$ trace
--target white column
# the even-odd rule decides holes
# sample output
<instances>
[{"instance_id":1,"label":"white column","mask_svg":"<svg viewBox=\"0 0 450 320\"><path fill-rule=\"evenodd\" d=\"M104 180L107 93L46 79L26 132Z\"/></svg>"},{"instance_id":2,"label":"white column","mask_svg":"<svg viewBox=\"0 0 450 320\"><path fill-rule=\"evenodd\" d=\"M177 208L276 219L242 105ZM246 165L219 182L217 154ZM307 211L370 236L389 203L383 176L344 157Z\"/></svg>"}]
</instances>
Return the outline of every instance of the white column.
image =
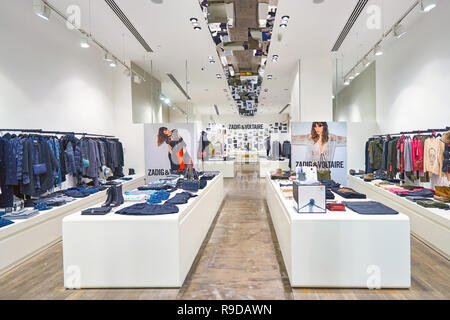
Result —
<instances>
[{"instance_id":1,"label":"white column","mask_svg":"<svg viewBox=\"0 0 450 320\"><path fill-rule=\"evenodd\" d=\"M333 121L332 92L332 62L329 56L324 58L306 58L299 60L299 70L298 74L293 83L291 106L292 121ZM299 86L299 93L295 92Z\"/></svg>"}]
</instances>

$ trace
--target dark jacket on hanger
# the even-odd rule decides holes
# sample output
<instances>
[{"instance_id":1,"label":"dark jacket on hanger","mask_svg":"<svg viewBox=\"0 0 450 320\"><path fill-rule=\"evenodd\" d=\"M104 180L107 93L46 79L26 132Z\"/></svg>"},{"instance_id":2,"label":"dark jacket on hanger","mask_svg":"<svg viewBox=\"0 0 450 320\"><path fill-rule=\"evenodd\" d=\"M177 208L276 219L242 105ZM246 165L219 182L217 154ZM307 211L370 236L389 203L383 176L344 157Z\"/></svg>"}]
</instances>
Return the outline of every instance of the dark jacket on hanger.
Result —
<instances>
[{"instance_id":1,"label":"dark jacket on hanger","mask_svg":"<svg viewBox=\"0 0 450 320\"><path fill-rule=\"evenodd\" d=\"M0 207L13 207L14 196L13 187L18 184L17 175L17 164L12 150L12 146L9 140L0 138L0 186L1 190L0 197Z\"/></svg>"}]
</instances>

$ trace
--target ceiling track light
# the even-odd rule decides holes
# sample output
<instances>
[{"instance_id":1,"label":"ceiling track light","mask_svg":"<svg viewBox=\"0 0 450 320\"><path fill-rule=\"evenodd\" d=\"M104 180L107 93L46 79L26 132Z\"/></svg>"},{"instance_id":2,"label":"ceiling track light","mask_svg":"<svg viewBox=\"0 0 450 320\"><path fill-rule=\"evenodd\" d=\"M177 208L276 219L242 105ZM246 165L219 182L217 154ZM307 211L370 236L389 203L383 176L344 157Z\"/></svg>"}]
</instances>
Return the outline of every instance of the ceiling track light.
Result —
<instances>
[{"instance_id":1,"label":"ceiling track light","mask_svg":"<svg viewBox=\"0 0 450 320\"><path fill-rule=\"evenodd\" d=\"M394 35L396 38L400 38L407 33L406 29L402 24L398 23L394 26L393 31Z\"/></svg>"},{"instance_id":2,"label":"ceiling track light","mask_svg":"<svg viewBox=\"0 0 450 320\"><path fill-rule=\"evenodd\" d=\"M345 79L344 81L344 85L348 86L349 84L350 86L350 80L349 79Z\"/></svg>"},{"instance_id":3,"label":"ceiling track light","mask_svg":"<svg viewBox=\"0 0 450 320\"><path fill-rule=\"evenodd\" d=\"M371 63L371 61L369 59L365 58L364 58L363 62L362 62L364 66L364 67L368 67Z\"/></svg>"},{"instance_id":4,"label":"ceiling track light","mask_svg":"<svg viewBox=\"0 0 450 320\"><path fill-rule=\"evenodd\" d=\"M131 75L131 73L130 69L126 68L125 70L124 68L123 74L128 77L132 76Z\"/></svg>"},{"instance_id":5,"label":"ceiling track light","mask_svg":"<svg viewBox=\"0 0 450 320\"><path fill-rule=\"evenodd\" d=\"M104 61L111 62L113 61L113 58L111 54L109 53L105 53L104 56Z\"/></svg>"},{"instance_id":6,"label":"ceiling track light","mask_svg":"<svg viewBox=\"0 0 450 320\"><path fill-rule=\"evenodd\" d=\"M44 19L45 20L49 20L51 12L50 8L41 0L33 0L33 12L38 16Z\"/></svg>"},{"instance_id":7,"label":"ceiling track light","mask_svg":"<svg viewBox=\"0 0 450 320\"><path fill-rule=\"evenodd\" d=\"M420 0L420 8L422 12L429 12L436 7L436 1L434 0Z\"/></svg>"},{"instance_id":8,"label":"ceiling track light","mask_svg":"<svg viewBox=\"0 0 450 320\"><path fill-rule=\"evenodd\" d=\"M374 52L375 56L379 56L383 55L383 51L381 45L379 44L377 44L374 49Z\"/></svg>"},{"instance_id":9,"label":"ceiling track light","mask_svg":"<svg viewBox=\"0 0 450 320\"><path fill-rule=\"evenodd\" d=\"M88 48L90 47L89 40L89 36L85 34L82 34L80 38L80 47L83 48Z\"/></svg>"},{"instance_id":10,"label":"ceiling track light","mask_svg":"<svg viewBox=\"0 0 450 320\"><path fill-rule=\"evenodd\" d=\"M134 75L133 80L133 82L137 84L141 84L142 82L142 78L139 76L138 75Z\"/></svg>"},{"instance_id":11,"label":"ceiling track light","mask_svg":"<svg viewBox=\"0 0 450 320\"><path fill-rule=\"evenodd\" d=\"M116 59L113 59L109 64L109 66L113 68L117 66L117 62Z\"/></svg>"}]
</instances>

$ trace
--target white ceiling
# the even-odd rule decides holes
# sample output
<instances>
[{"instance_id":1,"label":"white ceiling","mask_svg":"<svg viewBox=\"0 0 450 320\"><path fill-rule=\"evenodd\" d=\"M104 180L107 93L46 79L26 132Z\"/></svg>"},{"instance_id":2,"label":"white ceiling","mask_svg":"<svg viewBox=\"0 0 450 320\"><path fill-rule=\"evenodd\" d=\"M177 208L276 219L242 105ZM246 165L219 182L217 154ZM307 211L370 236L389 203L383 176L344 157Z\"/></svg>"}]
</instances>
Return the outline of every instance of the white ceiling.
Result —
<instances>
[{"instance_id":1,"label":"white ceiling","mask_svg":"<svg viewBox=\"0 0 450 320\"><path fill-rule=\"evenodd\" d=\"M135 62L162 82L162 92L183 109L186 104L185 98L165 74L172 72L184 88L186 84L186 60L188 67L188 91L197 114L215 114L213 105L217 103L220 114L237 114L237 110L229 94L226 80L211 36L197 0L165 1L161 4L156 4L149 0L116 0L116 2L153 50L153 53L146 53L144 49L103 0L51 0L49 1L64 13L69 5L80 5L82 16L82 28L91 32L93 36L121 59ZM318 56L328 56L334 60L339 59L337 78L341 79L361 56L365 52L377 42L381 34L380 30L369 30L366 26L367 14L365 9L337 53L331 53L331 49L355 7L357 0L326 0L320 4L315 4L310 0L280 0L278 7L258 110L262 114L277 114L286 104L290 103L292 85L297 61L302 58ZM388 29L411 5L415 0L370 0L368 5L377 4L382 8L384 29ZM189 20L192 16L198 18L202 30L195 32ZM288 27L284 29L279 27L282 15L290 15ZM406 26L425 15L416 12L413 18L404 22ZM274 53L279 55L278 62L272 62L271 58ZM216 64L208 63L208 56L214 56ZM268 74L274 75L272 80L266 80ZM342 80L337 86L338 91L342 88ZM222 74L222 79L215 78L217 73ZM89 2L91 7L89 15Z\"/></svg>"}]
</instances>

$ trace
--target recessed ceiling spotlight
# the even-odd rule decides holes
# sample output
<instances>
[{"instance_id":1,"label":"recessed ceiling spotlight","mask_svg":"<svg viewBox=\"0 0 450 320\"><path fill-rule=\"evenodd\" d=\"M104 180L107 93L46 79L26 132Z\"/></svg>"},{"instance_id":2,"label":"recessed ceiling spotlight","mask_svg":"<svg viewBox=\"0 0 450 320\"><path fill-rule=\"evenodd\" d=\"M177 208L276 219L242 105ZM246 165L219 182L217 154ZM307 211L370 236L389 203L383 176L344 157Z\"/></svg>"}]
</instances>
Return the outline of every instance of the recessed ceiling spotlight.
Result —
<instances>
[{"instance_id":1,"label":"recessed ceiling spotlight","mask_svg":"<svg viewBox=\"0 0 450 320\"><path fill-rule=\"evenodd\" d=\"M195 25L194 30L198 31L202 29L201 28L200 26L196 26Z\"/></svg>"},{"instance_id":2,"label":"recessed ceiling spotlight","mask_svg":"<svg viewBox=\"0 0 450 320\"><path fill-rule=\"evenodd\" d=\"M278 55L273 55L272 57L272 61L275 62L278 60Z\"/></svg>"},{"instance_id":3,"label":"recessed ceiling spotlight","mask_svg":"<svg viewBox=\"0 0 450 320\"><path fill-rule=\"evenodd\" d=\"M273 76L272 75L268 75L267 78L269 80L271 80Z\"/></svg>"},{"instance_id":4,"label":"recessed ceiling spotlight","mask_svg":"<svg viewBox=\"0 0 450 320\"><path fill-rule=\"evenodd\" d=\"M405 27L401 24L399 23L395 25L393 30L395 38L400 38L407 33L407 31Z\"/></svg>"},{"instance_id":5,"label":"recessed ceiling spotlight","mask_svg":"<svg viewBox=\"0 0 450 320\"><path fill-rule=\"evenodd\" d=\"M287 26L287 24L285 23L283 23L281 24L280 25L281 28L286 28Z\"/></svg>"},{"instance_id":6,"label":"recessed ceiling spotlight","mask_svg":"<svg viewBox=\"0 0 450 320\"><path fill-rule=\"evenodd\" d=\"M169 105L170 103L170 99L169 98L165 98L164 101L165 104Z\"/></svg>"},{"instance_id":7,"label":"recessed ceiling spotlight","mask_svg":"<svg viewBox=\"0 0 450 320\"><path fill-rule=\"evenodd\" d=\"M191 19L190 17L190 22L193 23L197 23L198 21L198 19L193 17Z\"/></svg>"},{"instance_id":8,"label":"recessed ceiling spotlight","mask_svg":"<svg viewBox=\"0 0 450 320\"><path fill-rule=\"evenodd\" d=\"M221 79L222 78L221 74L216 74L217 79Z\"/></svg>"},{"instance_id":9,"label":"recessed ceiling spotlight","mask_svg":"<svg viewBox=\"0 0 450 320\"><path fill-rule=\"evenodd\" d=\"M89 48L90 46L89 42L89 38L88 35L84 34L82 34L80 40L80 46L83 48Z\"/></svg>"},{"instance_id":10,"label":"recessed ceiling spotlight","mask_svg":"<svg viewBox=\"0 0 450 320\"><path fill-rule=\"evenodd\" d=\"M324 0L313 0L313 3L318 4L320 4L324 2Z\"/></svg>"},{"instance_id":11,"label":"recessed ceiling spotlight","mask_svg":"<svg viewBox=\"0 0 450 320\"><path fill-rule=\"evenodd\" d=\"M381 45L379 44L375 46L374 53L376 56L380 56L383 55L383 51Z\"/></svg>"},{"instance_id":12,"label":"recessed ceiling spotlight","mask_svg":"<svg viewBox=\"0 0 450 320\"><path fill-rule=\"evenodd\" d=\"M33 0L33 12L38 16L46 20L49 20L51 12L50 8L41 0Z\"/></svg>"},{"instance_id":13,"label":"recessed ceiling spotlight","mask_svg":"<svg viewBox=\"0 0 450 320\"><path fill-rule=\"evenodd\" d=\"M420 3L420 7L422 12L428 12L435 8L436 6L436 1L434 0L421 0Z\"/></svg>"},{"instance_id":14,"label":"recessed ceiling spotlight","mask_svg":"<svg viewBox=\"0 0 450 320\"><path fill-rule=\"evenodd\" d=\"M284 21L287 21L291 18L287 15L284 15L284 17L283 15L281 19Z\"/></svg>"}]
</instances>

